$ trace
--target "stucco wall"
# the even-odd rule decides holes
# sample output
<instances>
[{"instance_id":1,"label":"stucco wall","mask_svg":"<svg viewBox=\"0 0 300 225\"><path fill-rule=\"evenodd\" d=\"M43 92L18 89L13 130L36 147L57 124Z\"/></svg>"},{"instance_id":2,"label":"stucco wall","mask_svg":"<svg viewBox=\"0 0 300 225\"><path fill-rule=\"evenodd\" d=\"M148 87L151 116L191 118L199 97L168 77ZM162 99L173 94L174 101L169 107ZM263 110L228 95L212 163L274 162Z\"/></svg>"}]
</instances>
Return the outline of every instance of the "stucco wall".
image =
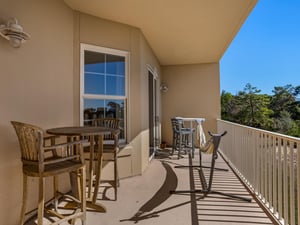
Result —
<instances>
[{"instance_id":1,"label":"stucco wall","mask_svg":"<svg viewBox=\"0 0 300 225\"><path fill-rule=\"evenodd\" d=\"M79 125L79 47L80 42L127 51L130 53L130 72L128 102L129 107L128 114L128 136L129 146L125 150L124 155L131 153L129 161L120 162L120 175L123 177L141 174L148 164L148 151L147 120L148 111L147 102L147 81L148 72L145 68L148 63L160 71L159 64L143 35L139 29L90 16L73 11L60 0L46 0L42 1L34 0L21 1L15 0L6 1L0 0L0 20L4 21L11 17L16 17L27 32L32 36L20 49L13 49L6 40L0 37L0 66L1 70L0 95L0 183L0 201L4 204L0 204L0 224L17 225L21 206L22 186L22 172L19 147L16 135L10 123L11 119L34 124L46 129L51 127L75 125ZM35 179L30 179L28 211L36 207L37 193L37 184ZM61 190L65 191L69 189L68 175L61 186ZM46 195L48 199L51 194L51 179L46 182L49 188Z\"/></svg>"},{"instance_id":2,"label":"stucco wall","mask_svg":"<svg viewBox=\"0 0 300 225\"><path fill-rule=\"evenodd\" d=\"M149 135L148 72L147 65L157 69L158 77L158 114L161 123L163 140L170 142L171 138L171 129L170 118L174 116L205 117L206 121L204 125L206 130L216 130L215 118L219 118L219 63L178 66L166 66L161 69L159 63L141 31L137 28L116 23L73 11L60 0L30 0L24 1L12 0L8 1L0 0L0 21L6 20L11 17L16 17L27 32L32 36L20 49L13 49L6 40L0 37L0 80L0 179L0 201L4 203L0 205L0 224L17 225L21 205L22 185L22 174L19 148L16 135L10 123L11 119L38 125L46 129L52 127L74 125L79 125L79 55L80 43L91 44L130 52L130 75L128 87L128 140L129 144L123 153L132 155L119 163L122 177L140 174L146 169L149 162L148 157ZM30 179L30 188L28 209L36 208L37 188L36 179ZM159 85L162 80L169 85L169 91L160 96ZM67 181L61 185L62 191L69 189L69 185ZM47 198L51 193L50 180L46 180L48 185Z\"/></svg>"},{"instance_id":3,"label":"stucco wall","mask_svg":"<svg viewBox=\"0 0 300 225\"><path fill-rule=\"evenodd\" d=\"M203 124L205 131L209 131L216 132L217 127L216 118L220 118L220 92L219 69L219 63L212 63L210 64L182 65L183 66L166 66L162 67L162 82L165 82L168 86L168 91L162 94L162 106L163 110L162 119L162 139L167 142L168 146L172 144L172 128L170 119L175 116L190 117L200 117L205 118L205 122Z\"/></svg>"},{"instance_id":4,"label":"stucco wall","mask_svg":"<svg viewBox=\"0 0 300 225\"><path fill-rule=\"evenodd\" d=\"M148 94L149 96L148 75L148 71L149 67L157 73L157 88L156 92L157 102L157 114L160 119L162 114L161 101L161 93L159 89L162 74L161 73L160 64L159 66L158 61L148 43L141 33L140 45L140 49L141 55L140 59L141 61L140 65L141 87L142 91L141 92L141 98L140 111L142 112L141 117L141 122L142 120L141 126L142 134L142 146L141 151L142 149L141 166L143 172L146 169L149 163L149 144L150 146L149 139L149 101Z\"/></svg>"},{"instance_id":5,"label":"stucco wall","mask_svg":"<svg viewBox=\"0 0 300 225\"><path fill-rule=\"evenodd\" d=\"M30 0L26 1L12 0L6 1L0 0L0 20L5 21L11 17L16 17L27 33L31 34L31 39L25 43L18 49L13 49L5 39L0 38L0 66L1 70L0 75L0 153L0 224L16 225L19 217L21 204L22 186L22 172L19 148L16 135L10 123L11 119L35 124L45 128L57 126L69 125L73 124L74 117L73 106L74 102L73 95L73 11L69 8L60 0L50 0L44 1ZM28 210L36 206L37 195L37 191L35 179L29 179L30 187ZM46 185L51 188L52 185Z\"/></svg>"},{"instance_id":6,"label":"stucco wall","mask_svg":"<svg viewBox=\"0 0 300 225\"><path fill-rule=\"evenodd\" d=\"M157 68L158 72L160 71L160 66L155 56L144 37L141 31L137 28L99 18L78 12L76 16L79 28L74 28L79 30L78 41L75 41L75 46L77 46L81 43L85 43L113 49L128 51L130 55L130 70L128 88L128 125L127 129L128 133L128 144L124 154L131 154L131 158L122 158L119 163L120 167L123 167L122 171L129 171L129 167L131 167L131 173L122 175L126 177L139 174L147 167L148 163L149 150L148 149L149 143L148 139L149 135L148 112L148 75L147 64ZM79 65L74 65L75 75L75 80L79 80ZM74 55L78 55L76 51ZM104 177L106 171L104 169Z\"/></svg>"}]
</instances>

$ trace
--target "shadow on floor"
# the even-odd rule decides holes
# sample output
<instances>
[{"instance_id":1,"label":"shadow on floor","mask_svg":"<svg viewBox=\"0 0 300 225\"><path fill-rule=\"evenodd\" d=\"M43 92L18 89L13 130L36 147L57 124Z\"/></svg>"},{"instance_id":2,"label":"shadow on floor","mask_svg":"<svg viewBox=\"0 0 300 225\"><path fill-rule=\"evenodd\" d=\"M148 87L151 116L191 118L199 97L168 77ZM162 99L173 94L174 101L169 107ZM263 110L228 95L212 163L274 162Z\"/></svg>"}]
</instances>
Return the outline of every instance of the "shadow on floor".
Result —
<instances>
[{"instance_id":1,"label":"shadow on floor","mask_svg":"<svg viewBox=\"0 0 300 225\"><path fill-rule=\"evenodd\" d=\"M161 161L162 164L166 172L166 176L164 182L158 191L143 205L139 208L135 215L128 219L119 220L121 221L119 222L128 221L133 221L136 223L141 220L149 219L150 218L154 217L158 217L160 212L167 210L167 209L163 210L155 211L151 213L150 212L167 200L171 195L169 191L172 189L176 189L176 188L178 184L178 180L176 175L172 168L167 162L163 161Z\"/></svg>"},{"instance_id":2,"label":"shadow on floor","mask_svg":"<svg viewBox=\"0 0 300 225\"><path fill-rule=\"evenodd\" d=\"M246 225L263 225L265 224L269 225L273 224L260 207L257 205L255 201L249 202L242 201L238 199L233 199L229 197L212 194L202 194L196 193L180 194L187 196L188 200L178 204L174 205L155 211L156 208L171 196L170 190L176 190L178 181L176 174L171 166L180 165L178 162L171 160L160 161L166 171L166 177L160 189L141 207L137 211L131 218L120 220L120 222L129 221L136 223L140 221L158 217L163 213L184 205L190 205L191 225L198 225L202 224L209 225L237 225L241 224ZM215 171L213 186L214 190L250 198L252 197L232 171L225 172L223 171ZM209 169L205 169L204 173L201 176L199 169L190 167L187 171L189 175L190 189L193 190L203 188L203 176L207 179L209 175ZM190 165L198 163L189 156L188 163ZM222 167L227 167L223 160L219 160ZM209 164L209 159L207 163Z\"/></svg>"}]
</instances>

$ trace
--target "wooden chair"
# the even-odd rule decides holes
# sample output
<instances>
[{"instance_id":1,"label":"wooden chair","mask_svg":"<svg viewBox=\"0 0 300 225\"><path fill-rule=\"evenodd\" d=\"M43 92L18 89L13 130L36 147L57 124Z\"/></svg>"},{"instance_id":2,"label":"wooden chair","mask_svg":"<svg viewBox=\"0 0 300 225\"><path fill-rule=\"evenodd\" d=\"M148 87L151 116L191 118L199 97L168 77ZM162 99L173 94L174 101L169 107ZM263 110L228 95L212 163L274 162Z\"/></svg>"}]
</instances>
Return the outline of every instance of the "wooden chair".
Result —
<instances>
[{"instance_id":1,"label":"wooden chair","mask_svg":"<svg viewBox=\"0 0 300 225\"><path fill-rule=\"evenodd\" d=\"M23 196L20 220L20 224L23 225L25 219L27 199L27 177L37 177L39 180L38 209L38 225L42 225L44 218L44 210L49 214L58 218L52 224L60 224L67 221L74 225L76 218L80 218L83 224L85 224L86 216L86 201L85 188L86 176L82 145L82 141L76 141L59 144L54 144L53 137L45 137L42 129L36 126L19 122L11 121L18 137L21 153L21 158L23 166ZM79 197L63 194L58 191L58 175L63 173L69 173L73 176L76 176L79 181L80 186L76 187ZM70 209L67 215L58 212L58 198L62 197L71 200L76 203L76 209L72 209L72 213L69 215ZM53 187L54 195L53 204L46 204L50 206L45 206L45 177L53 177ZM50 141L50 145L46 145L48 138Z\"/></svg>"},{"instance_id":2,"label":"wooden chair","mask_svg":"<svg viewBox=\"0 0 300 225\"><path fill-rule=\"evenodd\" d=\"M117 154L119 150L119 136L120 132L115 132L117 133L104 135L103 140L104 140L103 149L103 153L104 155L108 155L108 157L104 157L103 161L112 162L113 162L114 168L114 179L112 180L107 181L103 181L101 182L106 182L110 184L114 189L114 195L115 199L113 200L117 200L117 189L120 185L118 171L118 165ZM92 126L106 127L109 128L120 129L120 119L114 118L99 118L92 120ZM97 160L97 154L96 152L95 157ZM95 139L96 143L97 146L97 139ZM96 146L94 150L98 149Z\"/></svg>"}]
</instances>

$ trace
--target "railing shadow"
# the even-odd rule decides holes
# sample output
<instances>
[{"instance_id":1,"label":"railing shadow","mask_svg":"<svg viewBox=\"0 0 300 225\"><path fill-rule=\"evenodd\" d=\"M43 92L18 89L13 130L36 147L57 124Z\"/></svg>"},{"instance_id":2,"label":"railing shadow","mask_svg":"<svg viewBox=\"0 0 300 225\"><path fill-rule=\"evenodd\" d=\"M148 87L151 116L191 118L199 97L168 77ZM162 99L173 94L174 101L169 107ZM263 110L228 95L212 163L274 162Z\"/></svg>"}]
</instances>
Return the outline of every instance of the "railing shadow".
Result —
<instances>
[{"instance_id":1,"label":"railing shadow","mask_svg":"<svg viewBox=\"0 0 300 225\"><path fill-rule=\"evenodd\" d=\"M210 225L228 225L249 224L258 225L273 224L271 221L255 201L249 202L242 201L237 199L233 199L228 197L211 194L205 195L199 193L179 194L189 197L189 199L180 203L169 206L155 211L156 208L171 197L170 190L176 190L178 183L178 178L172 167L173 165L182 165L174 160L162 160L161 162L166 172L166 176L164 182L157 192L145 203L141 206L133 216L127 219L120 220L120 222L129 221L136 223L145 220L158 217L163 213L182 206L190 205L191 225L197 225L201 224ZM215 190L244 196L252 197L235 175L232 171L227 172L221 171L215 171L215 178L213 182L213 186ZM203 183L201 177L199 169L190 167L186 170L189 171L189 176L190 188L193 190L198 188L202 188ZM193 165L193 159L189 158L188 164ZM209 172L209 169L205 169L204 175L207 176ZM218 162L224 166L224 161L220 158Z\"/></svg>"},{"instance_id":2,"label":"railing shadow","mask_svg":"<svg viewBox=\"0 0 300 225\"><path fill-rule=\"evenodd\" d=\"M208 224L228 225L249 224L256 225L273 224L272 222L265 213L259 206L255 201L249 202L243 201L238 199L234 199L229 197L212 194L208 194L202 199L196 202L196 207L198 224ZM227 172L215 170L214 174L212 186L213 190L218 191L229 194L246 197L247 198L252 198L251 195L241 182L231 170ZM193 175L194 185L198 187L202 187L201 180L202 182L200 170L194 170ZM209 173L209 169L203 169L204 171L203 175L208 179ZM224 162L222 159L218 159L217 164L224 166Z\"/></svg>"}]
</instances>

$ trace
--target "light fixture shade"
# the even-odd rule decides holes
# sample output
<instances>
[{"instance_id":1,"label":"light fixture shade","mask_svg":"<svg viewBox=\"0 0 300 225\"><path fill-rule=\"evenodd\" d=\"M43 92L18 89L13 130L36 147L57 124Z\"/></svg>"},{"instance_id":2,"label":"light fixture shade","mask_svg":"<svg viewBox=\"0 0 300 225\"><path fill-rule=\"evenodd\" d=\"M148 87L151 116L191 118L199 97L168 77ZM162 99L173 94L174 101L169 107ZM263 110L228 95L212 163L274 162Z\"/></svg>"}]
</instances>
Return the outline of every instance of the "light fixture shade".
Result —
<instances>
[{"instance_id":1,"label":"light fixture shade","mask_svg":"<svg viewBox=\"0 0 300 225\"><path fill-rule=\"evenodd\" d=\"M19 48L21 46L22 42L22 38L21 38L18 36L13 36L11 35L9 39L9 41L12 47L17 48Z\"/></svg>"},{"instance_id":2,"label":"light fixture shade","mask_svg":"<svg viewBox=\"0 0 300 225\"><path fill-rule=\"evenodd\" d=\"M164 82L162 82L160 88L161 91L165 93L168 91L168 85Z\"/></svg>"},{"instance_id":3,"label":"light fixture shade","mask_svg":"<svg viewBox=\"0 0 300 225\"><path fill-rule=\"evenodd\" d=\"M0 25L0 36L10 41L11 46L17 48L21 46L21 44L30 38L30 35L24 32L22 26L18 24L18 22L16 18L12 18L8 20L6 24L4 24Z\"/></svg>"}]
</instances>

